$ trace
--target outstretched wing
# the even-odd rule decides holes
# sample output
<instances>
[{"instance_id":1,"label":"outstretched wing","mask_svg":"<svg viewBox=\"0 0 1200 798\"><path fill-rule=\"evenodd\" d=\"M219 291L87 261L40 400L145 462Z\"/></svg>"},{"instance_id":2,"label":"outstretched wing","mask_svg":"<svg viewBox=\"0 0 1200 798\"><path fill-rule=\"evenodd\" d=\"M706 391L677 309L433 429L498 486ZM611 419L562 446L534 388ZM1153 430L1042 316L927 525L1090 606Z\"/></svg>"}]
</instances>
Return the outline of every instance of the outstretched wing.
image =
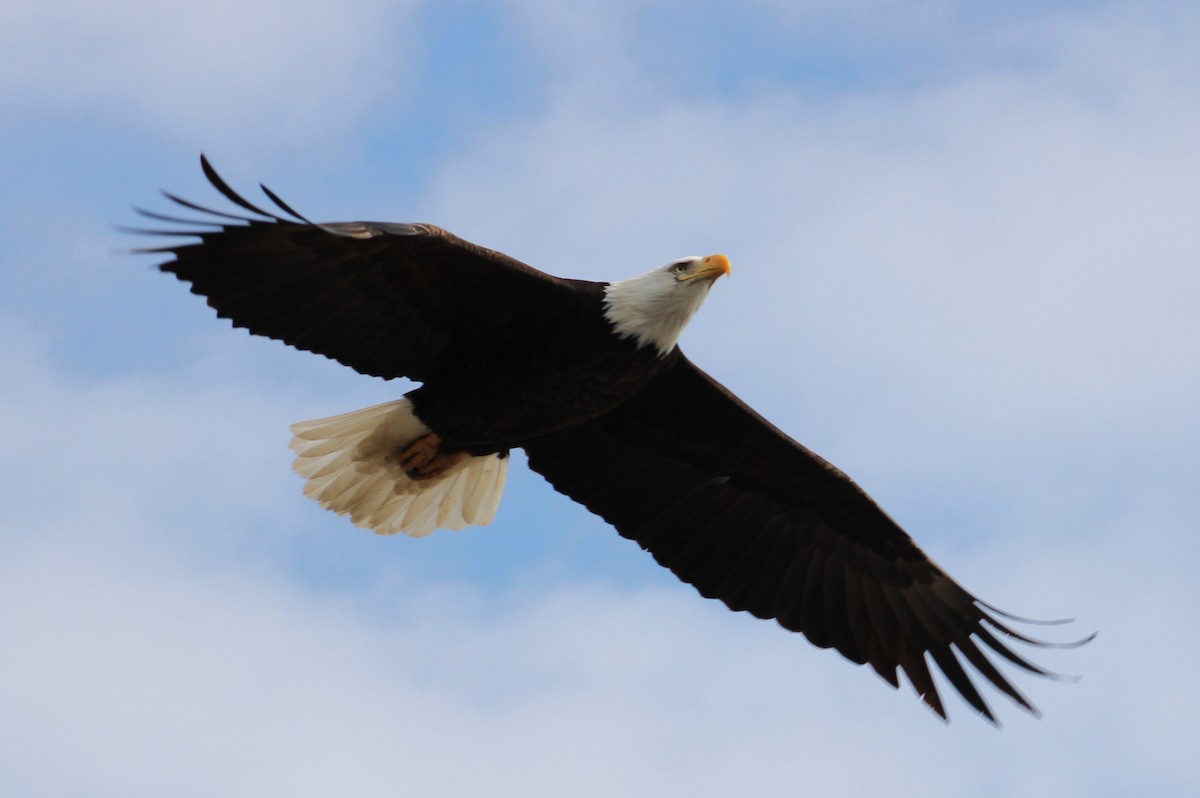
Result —
<instances>
[{"instance_id":1,"label":"outstretched wing","mask_svg":"<svg viewBox=\"0 0 1200 798\"><path fill-rule=\"evenodd\" d=\"M818 647L834 647L853 662L870 664L885 680L898 687L898 667L929 706L943 718L946 714L926 661L926 654L973 707L995 723L995 717L959 661L961 656L985 678L1028 711L1037 712L988 658L987 650L1032 673L1052 675L1014 653L995 633L1037 645L1047 645L1018 634L996 618L1004 614L980 602L941 570L849 477L775 428L675 350L672 361L645 391L615 412L583 428L526 446L530 467L545 476L555 488L600 515L705 596L802 633Z\"/></svg>"},{"instance_id":2,"label":"outstretched wing","mask_svg":"<svg viewBox=\"0 0 1200 798\"><path fill-rule=\"evenodd\" d=\"M191 292L204 296L218 314L253 333L277 339L295 347L328 356L365 374L387 378L403 376L423 380L439 358L482 337L501 344L514 319L533 310L571 305L573 282L553 277L498 252L477 246L433 225L361 222L314 224L298 214L264 186L263 191L284 215L257 207L232 190L201 155L201 166L212 185L242 211L235 213L209 209L167 193L168 198L202 217L185 219L138 209L140 214L156 220L187 225L182 229L133 231L157 235L199 237L199 241L138 250L176 256L159 267L191 284Z\"/></svg>"}]
</instances>

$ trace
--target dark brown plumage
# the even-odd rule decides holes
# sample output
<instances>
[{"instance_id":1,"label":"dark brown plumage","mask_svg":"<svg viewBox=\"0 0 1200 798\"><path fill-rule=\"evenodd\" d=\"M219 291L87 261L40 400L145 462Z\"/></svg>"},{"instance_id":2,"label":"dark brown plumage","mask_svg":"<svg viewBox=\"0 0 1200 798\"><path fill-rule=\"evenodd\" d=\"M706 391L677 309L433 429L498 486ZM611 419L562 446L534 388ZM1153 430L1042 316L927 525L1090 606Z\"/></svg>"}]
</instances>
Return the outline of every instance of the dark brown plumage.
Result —
<instances>
[{"instance_id":1,"label":"dark brown plumage","mask_svg":"<svg viewBox=\"0 0 1200 798\"><path fill-rule=\"evenodd\" d=\"M664 353L623 329L612 285L556 278L430 225L350 222L314 225L263 188L284 216L254 206L232 190L202 158L204 172L219 192L250 215L210 210L168 194L169 199L205 216L188 220L141 211L152 218L190 225L181 231L141 231L201 239L145 251L174 254L161 268L189 283L222 316L249 330L337 360L365 374L386 378L409 377L424 384L407 396L424 446L457 464L459 455L505 457L510 448L525 448L530 466L560 491L601 516L705 596L768 619L872 668L895 687L901 670L933 711L946 716L926 655L973 708L994 722L994 715L962 665L963 661L1030 713L1037 711L988 658L990 653L1036 675L1051 675L1017 655L1002 638L1045 646L1010 629L1010 617L976 599L946 574L846 475L774 427L692 364L670 339ZM370 492L365 483L343 502L318 483L310 495L378 531L408 531L399 522L384 530L365 509L357 515L353 503ZM342 460L317 463L304 473L315 485L336 467L377 472L392 455L369 462L341 451ZM441 471L395 473L397 495L436 483ZM412 435L394 443L407 464L415 454ZM377 491L372 513L395 499ZM690 259L672 264L672 274L694 269ZM704 278L711 283L720 269L710 264Z\"/></svg>"}]
</instances>

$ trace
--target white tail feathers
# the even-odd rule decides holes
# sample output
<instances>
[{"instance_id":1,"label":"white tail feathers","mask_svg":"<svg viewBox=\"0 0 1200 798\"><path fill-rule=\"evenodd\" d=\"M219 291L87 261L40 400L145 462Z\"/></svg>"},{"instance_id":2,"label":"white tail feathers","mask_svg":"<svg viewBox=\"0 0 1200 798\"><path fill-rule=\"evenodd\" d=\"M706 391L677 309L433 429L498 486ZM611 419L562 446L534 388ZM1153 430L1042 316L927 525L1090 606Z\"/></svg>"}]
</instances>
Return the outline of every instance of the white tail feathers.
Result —
<instances>
[{"instance_id":1,"label":"white tail feathers","mask_svg":"<svg viewBox=\"0 0 1200 798\"><path fill-rule=\"evenodd\" d=\"M458 530L468 525L486 525L494 519L506 479L508 459L497 454L464 458L438 477L421 481L410 479L397 461L397 453L430 430L414 415L410 400L402 399L349 413L293 424L290 446L296 453L293 469L308 480L303 492L337 514L348 514L355 525L383 534L402 532L413 537L426 536L438 528Z\"/></svg>"}]
</instances>

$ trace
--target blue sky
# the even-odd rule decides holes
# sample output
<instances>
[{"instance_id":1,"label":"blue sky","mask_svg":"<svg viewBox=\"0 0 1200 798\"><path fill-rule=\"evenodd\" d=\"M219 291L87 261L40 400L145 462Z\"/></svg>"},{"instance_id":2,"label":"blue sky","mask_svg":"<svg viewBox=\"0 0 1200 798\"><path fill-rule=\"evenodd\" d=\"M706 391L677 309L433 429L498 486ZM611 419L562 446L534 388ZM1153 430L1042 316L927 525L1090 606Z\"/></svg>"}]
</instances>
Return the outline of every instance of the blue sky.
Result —
<instances>
[{"instance_id":1,"label":"blue sky","mask_svg":"<svg viewBox=\"0 0 1200 798\"><path fill-rule=\"evenodd\" d=\"M5 427L0 473L0 788L5 795L792 795L1194 795L1200 788L1196 626L1200 457L1200 224L1200 12L1173 2L591 2L221 0L173 3L9 0L0 12L0 411ZM599 279L633 275L685 254L726 251L735 265L683 337L689 355L784 429L851 473L967 589L1017 614L1079 617L1078 632L1101 631L1090 647L1040 657L1081 682L1019 681L1046 716L1034 721L996 695L1000 732L951 699L952 724L939 724L910 693L778 629L707 601L517 464L494 525L417 540L373 537L306 500L289 465L288 424L395 398L406 386L363 378L331 362L235 331L145 259L122 254L131 203L163 210L158 188L213 203L196 161L201 150L240 188L265 182L310 218L432 221L554 273Z\"/></svg>"}]
</instances>

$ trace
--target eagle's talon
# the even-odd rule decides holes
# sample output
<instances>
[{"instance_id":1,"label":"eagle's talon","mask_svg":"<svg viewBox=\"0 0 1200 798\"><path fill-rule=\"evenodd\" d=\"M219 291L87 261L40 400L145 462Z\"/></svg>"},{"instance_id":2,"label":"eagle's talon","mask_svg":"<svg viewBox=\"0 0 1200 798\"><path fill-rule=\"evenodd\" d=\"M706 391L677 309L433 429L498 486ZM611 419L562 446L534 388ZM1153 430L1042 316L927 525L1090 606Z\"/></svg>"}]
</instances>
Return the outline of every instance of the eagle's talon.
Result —
<instances>
[{"instance_id":1,"label":"eagle's talon","mask_svg":"<svg viewBox=\"0 0 1200 798\"><path fill-rule=\"evenodd\" d=\"M409 478L417 481L431 479L441 476L466 457L466 452L445 452L441 450L442 440L437 434L431 432L416 439L397 455L399 464Z\"/></svg>"}]
</instances>

